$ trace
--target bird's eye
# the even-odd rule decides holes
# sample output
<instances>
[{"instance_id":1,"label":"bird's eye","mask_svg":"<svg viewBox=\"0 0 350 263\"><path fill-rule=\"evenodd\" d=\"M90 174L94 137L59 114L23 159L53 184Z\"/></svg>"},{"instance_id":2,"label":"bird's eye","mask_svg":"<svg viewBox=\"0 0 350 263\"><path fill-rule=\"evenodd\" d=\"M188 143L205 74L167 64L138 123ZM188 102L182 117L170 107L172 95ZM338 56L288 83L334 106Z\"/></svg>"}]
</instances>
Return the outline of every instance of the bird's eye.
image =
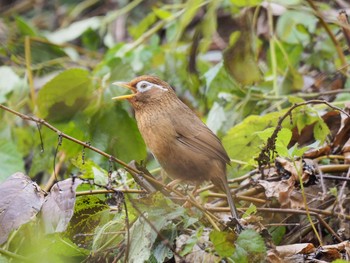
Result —
<instances>
[{"instance_id":1,"label":"bird's eye","mask_svg":"<svg viewBox=\"0 0 350 263\"><path fill-rule=\"evenodd\" d=\"M147 86L147 84L143 83L141 86L142 89L145 89Z\"/></svg>"}]
</instances>

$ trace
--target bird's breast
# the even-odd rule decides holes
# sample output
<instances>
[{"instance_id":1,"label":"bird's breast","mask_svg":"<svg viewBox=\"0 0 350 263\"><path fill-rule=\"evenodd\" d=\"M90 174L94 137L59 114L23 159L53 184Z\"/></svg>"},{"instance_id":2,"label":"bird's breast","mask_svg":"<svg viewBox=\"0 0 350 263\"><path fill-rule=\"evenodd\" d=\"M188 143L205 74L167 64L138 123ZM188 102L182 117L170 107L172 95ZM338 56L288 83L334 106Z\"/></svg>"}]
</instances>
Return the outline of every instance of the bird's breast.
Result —
<instances>
[{"instance_id":1,"label":"bird's breast","mask_svg":"<svg viewBox=\"0 0 350 263\"><path fill-rule=\"evenodd\" d=\"M140 112L142 113L136 113L136 118L138 127L143 138L146 144L149 149L155 156L159 160L162 155L165 155L172 151L171 147L176 139L176 132L174 127L166 113L158 112L144 112L146 113Z\"/></svg>"}]
</instances>

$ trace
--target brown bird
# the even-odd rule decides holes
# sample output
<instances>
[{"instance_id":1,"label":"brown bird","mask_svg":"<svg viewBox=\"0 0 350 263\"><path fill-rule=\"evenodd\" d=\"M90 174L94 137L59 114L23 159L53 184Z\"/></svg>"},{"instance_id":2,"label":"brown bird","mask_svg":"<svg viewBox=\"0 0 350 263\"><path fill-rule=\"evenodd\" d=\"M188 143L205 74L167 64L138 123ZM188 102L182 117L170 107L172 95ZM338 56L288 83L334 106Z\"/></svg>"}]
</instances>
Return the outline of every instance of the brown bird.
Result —
<instances>
[{"instance_id":1,"label":"brown bird","mask_svg":"<svg viewBox=\"0 0 350 263\"><path fill-rule=\"evenodd\" d=\"M222 144L218 138L176 95L174 91L169 84L157 77L151 76L140 76L128 83L122 82L112 83L132 90L133 94L116 97L112 98L118 100L127 99L131 104L134 109L138 127L143 138L148 148L153 154L167 174L174 179L178 179L199 184L205 181L210 181L217 187L226 193L232 216L238 222L238 216L228 184L226 174L226 164L230 164L230 159Z\"/></svg>"}]
</instances>

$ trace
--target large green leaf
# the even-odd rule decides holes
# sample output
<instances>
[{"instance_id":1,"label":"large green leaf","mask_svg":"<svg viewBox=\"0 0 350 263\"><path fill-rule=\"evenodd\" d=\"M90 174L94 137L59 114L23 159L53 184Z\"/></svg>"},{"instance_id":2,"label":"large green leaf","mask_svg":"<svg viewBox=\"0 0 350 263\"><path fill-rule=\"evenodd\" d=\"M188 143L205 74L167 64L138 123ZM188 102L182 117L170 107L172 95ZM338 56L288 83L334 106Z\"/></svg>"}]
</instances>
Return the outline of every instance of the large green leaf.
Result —
<instances>
[{"instance_id":1,"label":"large green leaf","mask_svg":"<svg viewBox=\"0 0 350 263\"><path fill-rule=\"evenodd\" d=\"M61 121L70 119L77 113L86 107L92 98L93 88L92 82L88 71L81 69L70 69L61 73L44 85L44 87L39 91L37 100L40 117L53 121Z\"/></svg>"},{"instance_id":2,"label":"large green leaf","mask_svg":"<svg viewBox=\"0 0 350 263\"><path fill-rule=\"evenodd\" d=\"M223 139L223 143L228 153L231 158L240 160L245 161L249 161L257 155L261 151L261 147L264 142L258 135L257 132L262 131L266 129L271 127L275 127L279 117L284 113L282 112L275 112L262 116L257 116L253 115L248 117L241 123L230 129L226 136Z\"/></svg>"},{"instance_id":3,"label":"large green leaf","mask_svg":"<svg viewBox=\"0 0 350 263\"><path fill-rule=\"evenodd\" d=\"M226 232L213 230L210 234L210 240L212 241L216 251L221 257L227 257L232 255L235 250L234 241L234 235L235 234Z\"/></svg>"},{"instance_id":4,"label":"large green leaf","mask_svg":"<svg viewBox=\"0 0 350 263\"><path fill-rule=\"evenodd\" d=\"M114 108L112 107L102 109L92 117L91 132L93 138L92 142L99 148L104 150L113 155L127 162L134 160L143 160L146 156L146 148L142 138L137 128L136 123L127 113L126 111L121 108L121 104Z\"/></svg>"}]
</instances>

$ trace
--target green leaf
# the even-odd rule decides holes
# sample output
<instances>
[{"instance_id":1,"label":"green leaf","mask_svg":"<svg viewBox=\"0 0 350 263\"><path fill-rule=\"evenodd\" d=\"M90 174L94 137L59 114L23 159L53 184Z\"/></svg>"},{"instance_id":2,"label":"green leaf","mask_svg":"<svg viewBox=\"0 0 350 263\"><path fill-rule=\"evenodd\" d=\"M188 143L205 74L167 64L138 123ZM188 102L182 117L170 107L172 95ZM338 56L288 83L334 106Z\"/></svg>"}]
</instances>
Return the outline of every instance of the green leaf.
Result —
<instances>
[{"instance_id":1,"label":"green leaf","mask_svg":"<svg viewBox=\"0 0 350 263\"><path fill-rule=\"evenodd\" d=\"M330 194L334 196L335 197L339 196L338 195L338 189L335 187L331 187L333 188L329 188L329 190Z\"/></svg>"},{"instance_id":2,"label":"green leaf","mask_svg":"<svg viewBox=\"0 0 350 263\"><path fill-rule=\"evenodd\" d=\"M138 23L135 25L131 27L129 27L129 32L131 36L135 39L139 38L142 34L143 34L156 22L157 18L155 13L149 13Z\"/></svg>"},{"instance_id":3,"label":"green leaf","mask_svg":"<svg viewBox=\"0 0 350 263\"><path fill-rule=\"evenodd\" d=\"M108 172L106 171L96 164L90 159L84 160L84 164L81 156L79 156L71 160L72 164L78 168L79 168L83 178L90 179L94 179L94 182L100 184L105 185L107 184Z\"/></svg>"},{"instance_id":4,"label":"green leaf","mask_svg":"<svg viewBox=\"0 0 350 263\"><path fill-rule=\"evenodd\" d=\"M315 113L310 110L309 108L305 107L301 109L295 111L295 114L293 114L293 120L296 124L299 134L305 126L310 125L314 123L319 120Z\"/></svg>"},{"instance_id":5,"label":"green leaf","mask_svg":"<svg viewBox=\"0 0 350 263\"><path fill-rule=\"evenodd\" d=\"M277 136L276 143L276 150L279 156L289 157L288 149L288 145L292 137L292 133L289 129L283 128L279 131L279 132Z\"/></svg>"},{"instance_id":6,"label":"green leaf","mask_svg":"<svg viewBox=\"0 0 350 263\"><path fill-rule=\"evenodd\" d=\"M271 127L269 128L268 128L262 131L255 132L255 135L256 133L259 137L260 138L264 141L266 142L268 139L269 138L271 137L275 129L275 127Z\"/></svg>"},{"instance_id":7,"label":"green leaf","mask_svg":"<svg viewBox=\"0 0 350 263\"><path fill-rule=\"evenodd\" d=\"M298 144L296 144L292 146L288 151L288 155L285 156L291 159L294 159L298 157L302 157L302 155L309 149L313 147L308 146L300 148L299 149Z\"/></svg>"},{"instance_id":8,"label":"green leaf","mask_svg":"<svg viewBox=\"0 0 350 263\"><path fill-rule=\"evenodd\" d=\"M84 32L82 36L82 40L83 46L89 49L90 50L97 50L102 41L98 33L90 28Z\"/></svg>"},{"instance_id":9,"label":"green leaf","mask_svg":"<svg viewBox=\"0 0 350 263\"><path fill-rule=\"evenodd\" d=\"M262 252L266 252L266 247L263 238L256 232L254 230L248 229L249 230L244 230L239 236L236 243L238 247L239 246L243 248L248 252L258 252L256 253Z\"/></svg>"},{"instance_id":10,"label":"green leaf","mask_svg":"<svg viewBox=\"0 0 350 263\"><path fill-rule=\"evenodd\" d=\"M261 150L261 146L266 142L260 139L257 133L259 131L263 131L271 127L275 127L278 121L278 118L283 115L285 111L281 111L268 114L264 116L257 116L253 115L248 117L242 122L229 130L226 136L224 136L222 141L224 146L228 153L231 158L240 160L245 161L249 161L255 157Z\"/></svg>"},{"instance_id":11,"label":"green leaf","mask_svg":"<svg viewBox=\"0 0 350 263\"><path fill-rule=\"evenodd\" d=\"M129 117L129 115L117 103L116 107L105 107L92 117L91 128L92 140L97 147L127 162L134 160L140 161L146 157L146 148L143 140L137 128L135 120Z\"/></svg>"},{"instance_id":12,"label":"green leaf","mask_svg":"<svg viewBox=\"0 0 350 263\"><path fill-rule=\"evenodd\" d=\"M231 3L236 6L241 7L255 6L259 5L262 1L263 0L230 0Z\"/></svg>"},{"instance_id":13,"label":"green leaf","mask_svg":"<svg viewBox=\"0 0 350 263\"><path fill-rule=\"evenodd\" d=\"M169 12L163 9L157 8L153 7L155 8L152 8L153 11L157 17L163 20L164 20L172 16L172 13Z\"/></svg>"},{"instance_id":14,"label":"green leaf","mask_svg":"<svg viewBox=\"0 0 350 263\"><path fill-rule=\"evenodd\" d=\"M270 227L268 231L272 237L273 242L275 245L279 245L283 239L284 235L286 232L286 227L284 226L272 226L274 227Z\"/></svg>"},{"instance_id":15,"label":"green leaf","mask_svg":"<svg viewBox=\"0 0 350 263\"><path fill-rule=\"evenodd\" d=\"M330 133L330 131L326 123L320 118L319 117L319 121L315 124L313 131L314 131L314 135L315 139L321 142L321 143L324 142L327 137Z\"/></svg>"},{"instance_id":16,"label":"green leaf","mask_svg":"<svg viewBox=\"0 0 350 263\"><path fill-rule=\"evenodd\" d=\"M93 85L88 71L81 69L70 69L61 73L45 84L43 88L39 91L37 100L40 117L48 119L52 121L61 121L73 118L75 114L87 107L90 101L93 97Z\"/></svg>"},{"instance_id":17,"label":"green leaf","mask_svg":"<svg viewBox=\"0 0 350 263\"><path fill-rule=\"evenodd\" d=\"M10 140L1 138L0 141L0 168L1 166L0 173L0 182L5 180L7 177L16 172L24 172L24 162L21 155L18 151L16 145Z\"/></svg>"},{"instance_id":18,"label":"green leaf","mask_svg":"<svg viewBox=\"0 0 350 263\"><path fill-rule=\"evenodd\" d=\"M84 32L90 28L94 30L98 29L101 25L101 17L94 16L89 18L72 23L67 27L63 28L51 33L47 34L47 38L52 42L59 44L61 44L75 39L82 35Z\"/></svg>"},{"instance_id":19,"label":"green leaf","mask_svg":"<svg viewBox=\"0 0 350 263\"><path fill-rule=\"evenodd\" d=\"M100 199L97 195L86 195L77 197L75 205L75 210L65 235L78 244L82 244L82 247L87 248L91 248L92 244L98 242L95 238L95 236L90 233L98 233L98 227L101 227L114 219L114 215L110 213L110 208L105 201ZM85 187L86 191L87 190L91 189L91 186L86 185L82 185L81 188Z\"/></svg>"},{"instance_id":20,"label":"green leaf","mask_svg":"<svg viewBox=\"0 0 350 263\"><path fill-rule=\"evenodd\" d=\"M280 4L284 6L292 5L296 5L302 2L301 1L301 0L273 0L272 2Z\"/></svg>"},{"instance_id":21,"label":"green leaf","mask_svg":"<svg viewBox=\"0 0 350 263\"><path fill-rule=\"evenodd\" d=\"M251 203L245 212L243 216L243 218L245 218L251 215L256 213L257 211L257 207L253 204Z\"/></svg>"},{"instance_id":22,"label":"green leaf","mask_svg":"<svg viewBox=\"0 0 350 263\"><path fill-rule=\"evenodd\" d=\"M49 235L45 235L37 221L33 221L21 226L14 236L10 241L11 242L8 247L13 250L16 254L21 255L27 258L30 258L30 262L43 262L62 263L67 262L67 258L70 258L69 262L81 262L88 256L90 252L80 247L69 239L57 233ZM27 242L22 242L24 238Z\"/></svg>"},{"instance_id":23,"label":"green leaf","mask_svg":"<svg viewBox=\"0 0 350 263\"><path fill-rule=\"evenodd\" d=\"M236 236L232 233L227 233L227 232L212 230L209 236L214 246L217 253L222 257L228 257L232 255L234 253L235 249L234 243L235 237Z\"/></svg>"},{"instance_id":24,"label":"green leaf","mask_svg":"<svg viewBox=\"0 0 350 263\"><path fill-rule=\"evenodd\" d=\"M333 263L349 263L349 261L341 259L337 259L333 261L331 262Z\"/></svg>"},{"instance_id":25,"label":"green leaf","mask_svg":"<svg viewBox=\"0 0 350 263\"><path fill-rule=\"evenodd\" d=\"M276 28L276 32L279 37L284 41L290 44L294 44L305 43L310 39L309 33L314 33L316 29L316 25L318 21L316 17L313 15L304 11L300 11L288 10L282 14L278 20ZM299 29L301 24L306 30L301 32Z\"/></svg>"},{"instance_id":26,"label":"green leaf","mask_svg":"<svg viewBox=\"0 0 350 263\"><path fill-rule=\"evenodd\" d=\"M248 229L249 230L244 230L239 236L236 243L236 250L233 256L233 260L236 262L263 262L265 258L266 251L266 247L263 238L256 232L254 230Z\"/></svg>"},{"instance_id":27,"label":"green leaf","mask_svg":"<svg viewBox=\"0 0 350 263\"><path fill-rule=\"evenodd\" d=\"M177 30L175 43L176 42L181 38L182 33L191 21L193 21L194 16L195 16L197 11L201 6L201 5L203 2L203 0L188 0L190 1L186 1L185 5L184 12L181 16L179 20Z\"/></svg>"},{"instance_id":28,"label":"green leaf","mask_svg":"<svg viewBox=\"0 0 350 263\"><path fill-rule=\"evenodd\" d=\"M17 27L21 34L27 36L36 36L38 35L36 31L33 27L29 25L30 24L21 17L17 16L16 15L15 19Z\"/></svg>"}]
</instances>

